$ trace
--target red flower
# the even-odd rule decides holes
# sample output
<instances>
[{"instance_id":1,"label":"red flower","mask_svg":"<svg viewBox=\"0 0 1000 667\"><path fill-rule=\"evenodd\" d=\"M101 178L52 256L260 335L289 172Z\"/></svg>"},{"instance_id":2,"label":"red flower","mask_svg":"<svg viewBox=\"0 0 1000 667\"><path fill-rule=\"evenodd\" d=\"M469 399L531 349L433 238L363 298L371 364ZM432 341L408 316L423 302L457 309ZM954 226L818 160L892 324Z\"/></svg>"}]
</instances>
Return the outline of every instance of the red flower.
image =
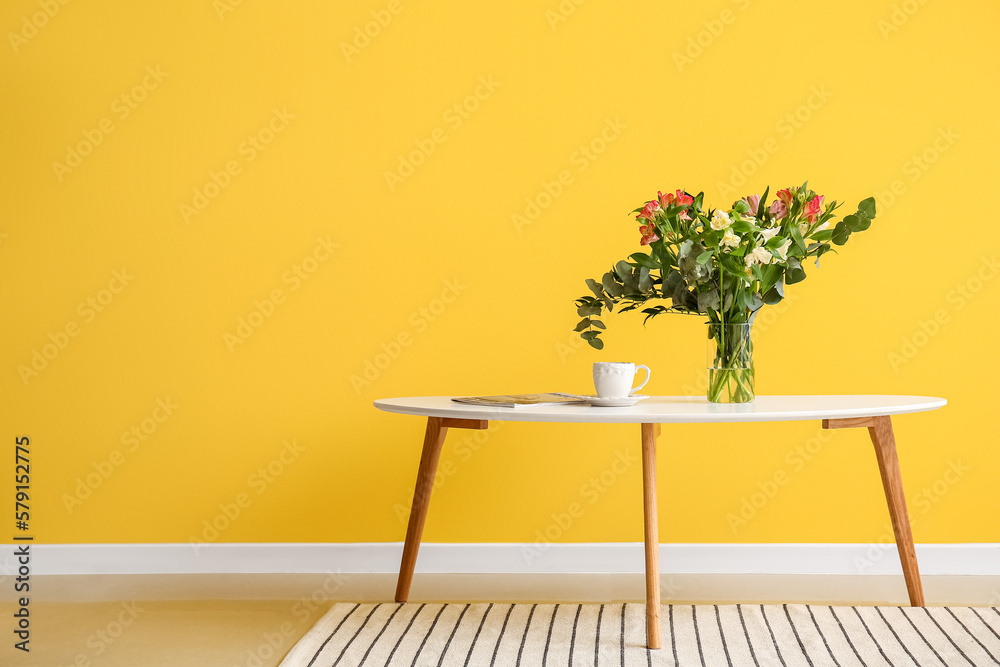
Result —
<instances>
[{"instance_id":1,"label":"red flower","mask_svg":"<svg viewBox=\"0 0 1000 667\"><path fill-rule=\"evenodd\" d=\"M815 223L820 214L824 197L821 195L816 195L808 204L805 213L810 224Z\"/></svg>"},{"instance_id":2,"label":"red flower","mask_svg":"<svg viewBox=\"0 0 1000 667\"><path fill-rule=\"evenodd\" d=\"M647 245L652 242L659 240L655 227L652 223L640 226L641 240L641 245Z\"/></svg>"},{"instance_id":3,"label":"red flower","mask_svg":"<svg viewBox=\"0 0 1000 667\"><path fill-rule=\"evenodd\" d=\"M776 195L780 201L781 201L785 204L786 208L791 208L791 205L794 198L794 194L792 193L790 188L786 188L777 192Z\"/></svg>"},{"instance_id":4,"label":"red flower","mask_svg":"<svg viewBox=\"0 0 1000 667\"><path fill-rule=\"evenodd\" d=\"M679 189L672 193L667 193L665 196L662 192L658 192L658 200L661 207L664 208L671 205L687 206L693 204L694 198Z\"/></svg>"},{"instance_id":5,"label":"red flower","mask_svg":"<svg viewBox=\"0 0 1000 667\"><path fill-rule=\"evenodd\" d=\"M652 221L657 213L661 210L660 204L654 200L647 203L640 214L636 217Z\"/></svg>"}]
</instances>

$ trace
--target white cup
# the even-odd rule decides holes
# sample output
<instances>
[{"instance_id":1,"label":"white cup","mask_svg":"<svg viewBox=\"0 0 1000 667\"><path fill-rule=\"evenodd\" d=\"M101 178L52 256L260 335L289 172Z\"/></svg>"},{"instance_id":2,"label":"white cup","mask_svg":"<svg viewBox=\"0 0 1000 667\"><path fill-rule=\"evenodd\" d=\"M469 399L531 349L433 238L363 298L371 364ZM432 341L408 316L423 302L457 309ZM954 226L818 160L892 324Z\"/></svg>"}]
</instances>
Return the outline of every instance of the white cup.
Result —
<instances>
[{"instance_id":1,"label":"white cup","mask_svg":"<svg viewBox=\"0 0 1000 667\"><path fill-rule=\"evenodd\" d=\"M650 370L646 365L624 362L596 362L593 366L593 375L594 383L597 394L600 398L624 398L643 388L649 381L651 374ZM639 385L633 388L632 386L637 369L645 369L647 378Z\"/></svg>"}]
</instances>

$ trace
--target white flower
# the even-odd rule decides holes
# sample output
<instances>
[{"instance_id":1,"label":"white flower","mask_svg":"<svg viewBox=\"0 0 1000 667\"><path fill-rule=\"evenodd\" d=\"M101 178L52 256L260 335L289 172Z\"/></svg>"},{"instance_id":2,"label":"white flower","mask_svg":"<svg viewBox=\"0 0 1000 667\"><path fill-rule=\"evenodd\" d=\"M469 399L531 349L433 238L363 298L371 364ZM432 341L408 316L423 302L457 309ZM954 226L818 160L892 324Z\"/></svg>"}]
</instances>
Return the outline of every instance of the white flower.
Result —
<instances>
[{"instance_id":1,"label":"white flower","mask_svg":"<svg viewBox=\"0 0 1000 667\"><path fill-rule=\"evenodd\" d=\"M792 241L791 239L787 239L784 243L772 252L772 255L777 255L782 260L787 259L787 253Z\"/></svg>"},{"instance_id":2,"label":"white flower","mask_svg":"<svg viewBox=\"0 0 1000 667\"><path fill-rule=\"evenodd\" d=\"M827 221L828 222L824 222L817 227L815 231L826 230L829 226L829 222Z\"/></svg>"},{"instance_id":3,"label":"white flower","mask_svg":"<svg viewBox=\"0 0 1000 667\"><path fill-rule=\"evenodd\" d=\"M728 228L732 223L732 221L727 213L720 209L716 209L710 222L711 229L719 231Z\"/></svg>"},{"instance_id":4,"label":"white flower","mask_svg":"<svg viewBox=\"0 0 1000 667\"><path fill-rule=\"evenodd\" d=\"M762 247L757 247L746 256L745 260L748 267L754 264L767 264L771 262L773 258L772 254L766 249Z\"/></svg>"},{"instance_id":5,"label":"white flower","mask_svg":"<svg viewBox=\"0 0 1000 667\"><path fill-rule=\"evenodd\" d=\"M810 225L807 223L801 223L799 226L800 234L804 237L808 234Z\"/></svg>"},{"instance_id":6,"label":"white flower","mask_svg":"<svg viewBox=\"0 0 1000 667\"><path fill-rule=\"evenodd\" d=\"M735 235L731 229L727 228L722 239L720 243L722 246L735 247L739 246L741 239L736 235Z\"/></svg>"},{"instance_id":7,"label":"white flower","mask_svg":"<svg viewBox=\"0 0 1000 667\"><path fill-rule=\"evenodd\" d=\"M774 228L766 229L762 230L760 233L763 238L763 242L765 243L779 233L780 229L779 227L772 227Z\"/></svg>"}]
</instances>

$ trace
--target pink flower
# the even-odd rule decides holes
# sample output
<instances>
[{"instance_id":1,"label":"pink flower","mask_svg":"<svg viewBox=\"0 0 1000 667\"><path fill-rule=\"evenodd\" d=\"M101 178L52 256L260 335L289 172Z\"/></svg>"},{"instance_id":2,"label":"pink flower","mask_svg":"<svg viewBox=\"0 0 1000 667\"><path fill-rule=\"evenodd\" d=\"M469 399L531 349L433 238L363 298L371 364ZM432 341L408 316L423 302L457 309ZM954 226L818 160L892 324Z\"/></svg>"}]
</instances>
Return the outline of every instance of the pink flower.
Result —
<instances>
[{"instance_id":1,"label":"pink flower","mask_svg":"<svg viewBox=\"0 0 1000 667\"><path fill-rule=\"evenodd\" d=\"M787 215L787 206L782 200L775 200L769 208L769 212L772 218L779 220L783 218Z\"/></svg>"},{"instance_id":2,"label":"pink flower","mask_svg":"<svg viewBox=\"0 0 1000 667\"><path fill-rule=\"evenodd\" d=\"M778 191L776 195L780 201L784 204L786 208L790 208L792 202L794 198L794 193L791 192L791 188L788 188Z\"/></svg>"},{"instance_id":3,"label":"pink flower","mask_svg":"<svg viewBox=\"0 0 1000 667\"><path fill-rule=\"evenodd\" d=\"M816 195L808 204L805 212L810 224L815 223L821 212L824 196L820 195Z\"/></svg>"},{"instance_id":4,"label":"pink flower","mask_svg":"<svg viewBox=\"0 0 1000 667\"><path fill-rule=\"evenodd\" d=\"M690 221L691 219L686 209L682 209L678 217L680 221Z\"/></svg>"},{"instance_id":5,"label":"pink flower","mask_svg":"<svg viewBox=\"0 0 1000 667\"><path fill-rule=\"evenodd\" d=\"M750 215L755 217L759 208L760 200L760 194L755 194L743 198L743 201L749 205L750 209Z\"/></svg>"},{"instance_id":6,"label":"pink flower","mask_svg":"<svg viewBox=\"0 0 1000 667\"><path fill-rule=\"evenodd\" d=\"M656 200L648 202L647 203L640 214L636 217L652 221L655 216L661 209L660 205Z\"/></svg>"},{"instance_id":7,"label":"pink flower","mask_svg":"<svg viewBox=\"0 0 1000 667\"><path fill-rule=\"evenodd\" d=\"M655 227L652 223L640 226L641 240L641 245L647 245L652 242L659 240Z\"/></svg>"}]
</instances>

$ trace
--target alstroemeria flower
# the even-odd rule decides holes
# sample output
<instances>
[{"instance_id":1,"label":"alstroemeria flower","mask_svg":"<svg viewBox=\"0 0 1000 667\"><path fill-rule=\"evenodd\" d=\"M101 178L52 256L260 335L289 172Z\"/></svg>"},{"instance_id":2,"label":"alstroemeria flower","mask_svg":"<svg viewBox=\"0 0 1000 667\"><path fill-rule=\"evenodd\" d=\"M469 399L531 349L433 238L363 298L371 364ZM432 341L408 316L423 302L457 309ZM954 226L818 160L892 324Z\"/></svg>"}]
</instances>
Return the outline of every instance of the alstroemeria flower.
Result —
<instances>
[{"instance_id":1,"label":"alstroemeria flower","mask_svg":"<svg viewBox=\"0 0 1000 667\"><path fill-rule=\"evenodd\" d=\"M647 245L652 242L659 240L654 224L650 223L651 224L640 226L641 239L640 244L643 245Z\"/></svg>"},{"instance_id":2,"label":"alstroemeria flower","mask_svg":"<svg viewBox=\"0 0 1000 667\"><path fill-rule=\"evenodd\" d=\"M656 200L647 203L637 217L652 221L657 213L661 210L660 205Z\"/></svg>"},{"instance_id":3,"label":"alstroemeria flower","mask_svg":"<svg viewBox=\"0 0 1000 667\"><path fill-rule=\"evenodd\" d=\"M742 198L743 201L747 203L750 208L750 216L756 216L759 209L760 199L760 194L755 194Z\"/></svg>"},{"instance_id":4,"label":"alstroemeria flower","mask_svg":"<svg viewBox=\"0 0 1000 667\"><path fill-rule=\"evenodd\" d=\"M776 195L780 201L784 204L786 208L790 208L795 195L790 187L777 192Z\"/></svg>"},{"instance_id":5,"label":"alstroemeria flower","mask_svg":"<svg viewBox=\"0 0 1000 667\"><path fill-rule=\"evenodd\" d=\"M805 213L810 223L815 223L821 212L824 197L822 195L818 195L808 202Z\"/></svg>"},{"instance_id":6,"label":"alstroemeria flower","mask_svg":"<svg viewBox=\"0 0 1000 667\"><path fill-rule=\"evenodd\" d=\"M767 264L771 262L773 258L771 252L762 247L758 247L746 255L745 260L746 266L748 267L754 264Z\"/></svg>"},{"instance_id":7,"label":"alstroemeria flower","mask_svg":"<svg viewBox=\"0 0 1000 667\"><path fill-rule=\"evenodd\" d=\"M778 226L773 228L767 229L762 230L760 233L765 243L779 233L780 229Z\"/></svg>"},{"instance_id":8,"label":"alstroemeria flower","mask_svg":"<svg viewBox=\"0 0 1000 667\"><path fill-rule=\"evenodd\" d=\"M720 246L736 247L740 245L741 240L738 236L734 234L731 228L726 228L724 235L720 242Z\"/></svg>"},{"instance_id":9,"label":"alstroemeria flower","mask_svg":"<svg viewBox=\"0 0 1000 667\"><path fill-rule=\"evenodd\" d=\"M791 239L787 239L784 243L772 252L772 255L777 255L782 260L786 260L788 250L792 241Z\"/></svg>"},{"instance_id":10,"label":"alstroemeria flower","mask_svg":"<svg viewBox=\"0 0 1000 667\"><path fill-rule=\"evenodd\" d=\"M787 205L780 199L774 201L770 207L769 212L772 218L776 220L780 220L786 216L788 211Z\"/></svg>"},{"instance_id":11,"label":"alstroemeria flower","mask_svg":"<svg viewBox=\"0 0 1000 667\"><path fill-rule=\"evenodd\" d=\"M691 219L686 209L682 209L679 215L678 214L678 219L684 221L690 221Z\"/></svg>"},{"instance_id":12,"label":"alstroemeria flower","mask_svg":"<svg viewBox=\"0 0 1000 667\"><path fill-rule=\"evenodd\" d=\"M716 209L710 222L710 225L713 230L719 231L728 228L732 223L732 221L727 213L720 209Z\"/></svg>"},{"instance_id":13,"label":"alstroemeria flower","mask_svg":"<svg viewBox=\"0 0 1000 667\"><path fill-rule=\"evenodd\" d=\"M686 206L693 204L694 198L679 189L672 193L666 193L658 192L658 200L661 206L665 208L671 205Z\"/></svg>"}]
</instances>

